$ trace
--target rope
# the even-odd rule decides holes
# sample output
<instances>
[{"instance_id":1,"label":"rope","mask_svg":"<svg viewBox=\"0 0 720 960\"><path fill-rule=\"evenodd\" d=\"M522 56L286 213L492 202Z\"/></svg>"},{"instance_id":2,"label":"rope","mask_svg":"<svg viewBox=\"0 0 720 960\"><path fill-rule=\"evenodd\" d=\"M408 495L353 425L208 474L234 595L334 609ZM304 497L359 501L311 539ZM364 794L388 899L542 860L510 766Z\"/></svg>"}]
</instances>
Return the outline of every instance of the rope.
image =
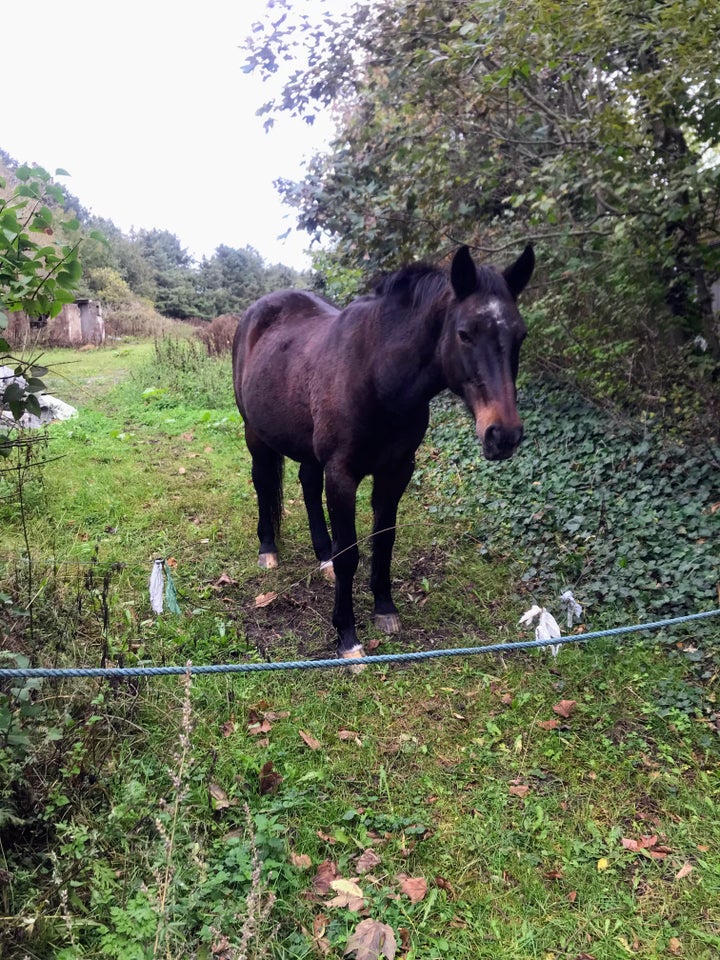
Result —
<instances>
[{"instance_id":1,"label":"rope","mask_svg":"<svg viewBox=\"0 0 720 960\"><path fill-rule=\"evenodd\" d=\"M582 643L598 638L656 629L709 618L720 614L720 608L710 611L641 624L618 627L605 630L556 638L491 644L477 647L456 648L398 654L371 655L358 659L328 659L259 663L141 667L91 668L0 668L0 679L27 678L64 678L103 677L114 678L148 676L219 674L333 668L342 668L391 663L414 662L450 656L471 656L480 654L513 652L519 650Z\"/></svg>"}]
</instances>

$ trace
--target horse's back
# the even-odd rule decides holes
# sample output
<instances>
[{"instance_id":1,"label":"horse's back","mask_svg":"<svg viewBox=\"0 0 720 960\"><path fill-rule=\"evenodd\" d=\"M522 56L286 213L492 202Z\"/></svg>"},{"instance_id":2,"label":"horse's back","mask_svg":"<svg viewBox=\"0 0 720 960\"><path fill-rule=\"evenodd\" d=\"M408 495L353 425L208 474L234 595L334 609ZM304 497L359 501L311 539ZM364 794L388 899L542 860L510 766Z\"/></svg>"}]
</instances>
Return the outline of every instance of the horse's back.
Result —
<instances>
[{"instance_id":1,"label":"horse's back","mask_svg":"<svg viewBox=\"0 0 720 960\"><path fill-rule=\"evenodd\" d=\"M308 380L309 371L317 365L317 358L322 355L327 331L339 312L332 304L310 291L287 289L267 294L248 307L238 324L233 345L233 375L236 399L245 421L270 437L270 421L278 418L287 424L293 422L299 428L298 418L304 421L310 420Z\"/></svg>"}]
</instances>

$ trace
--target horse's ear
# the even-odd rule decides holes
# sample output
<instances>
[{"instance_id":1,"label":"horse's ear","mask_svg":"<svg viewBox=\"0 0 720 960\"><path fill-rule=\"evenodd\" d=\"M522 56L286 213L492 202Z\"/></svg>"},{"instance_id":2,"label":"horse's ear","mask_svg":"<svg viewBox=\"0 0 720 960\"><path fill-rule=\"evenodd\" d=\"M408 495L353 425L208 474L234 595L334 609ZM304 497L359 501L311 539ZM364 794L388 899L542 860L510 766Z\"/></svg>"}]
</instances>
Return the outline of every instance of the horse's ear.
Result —
<instances>
[{"instance_id":1,"label":"horse's ear","mask_svg":"<svg viewBox=\"0 0 720 960\"><path fill-rule=\"evenodd\" d=\"M458 301L465 299L477 290L478 285L477 270L468 246L464 244L455 254L451 266L451 285Z\"/></svg>"},{"instance_id":2,"label":"horse's ear","mask_svg":"<svg viewBox=\"0 0 720 960\"><path fill-rule=\"evenodd\" d=\"M530 280L535 266L535 257L532 244L527 244L523 252L516 261L504 270L503 275L514 299L517 299Z\"/></svg>"}]
</instances>

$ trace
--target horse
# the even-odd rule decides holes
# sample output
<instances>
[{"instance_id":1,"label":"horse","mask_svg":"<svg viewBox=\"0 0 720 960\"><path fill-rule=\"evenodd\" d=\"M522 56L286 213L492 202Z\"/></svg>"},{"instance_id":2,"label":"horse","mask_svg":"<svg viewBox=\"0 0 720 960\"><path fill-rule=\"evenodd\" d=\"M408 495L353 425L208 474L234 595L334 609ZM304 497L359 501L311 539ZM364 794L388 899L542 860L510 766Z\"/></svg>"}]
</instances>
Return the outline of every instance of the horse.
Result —
<instances>
[{"instance_id":1,"label":"horse","mask_svg":"<svg viewBox=\"0 0 720 960\"><path fill-rule=\"evenodd\" d=\"M523 438L523 426L515 403L520 347L527 331L516 304L536 265L532 245L527 245L522 254L503 271L488 265L476 266L468 246L459 247L448 271L425 263L413 263L384 278L372 291L341 310L313 292L294 289L269 293L250 305L237 325L232 349L234 390L252 463L252 479L258 504L259 567L277 567L284 456L297 461L313 548L321 568L335 584L332 622L337 632L337 655L346 660L365 656L357 634L353 603L353 581L359 561L355 518L357 489L364 476L372 476L373 535L370 585L374 599L373 620L381 633L399 633L400 617L392 598L390 571L398 505L413 473L416 453L428 426L430 400L447 388L465 400L486 460L497 461L511 457ZM324 489L332 537L328 533L322 498Z\"/></svg>"}]
</instances>

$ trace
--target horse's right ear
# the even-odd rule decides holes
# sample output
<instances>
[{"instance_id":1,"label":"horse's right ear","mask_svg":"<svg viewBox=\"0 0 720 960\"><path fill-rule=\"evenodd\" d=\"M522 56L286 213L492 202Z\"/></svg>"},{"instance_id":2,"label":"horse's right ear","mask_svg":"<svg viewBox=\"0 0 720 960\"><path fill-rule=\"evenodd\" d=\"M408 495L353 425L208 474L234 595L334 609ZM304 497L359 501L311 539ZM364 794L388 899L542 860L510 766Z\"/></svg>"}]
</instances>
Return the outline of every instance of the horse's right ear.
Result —
<instances>
[{"instance_id":1,"label":"horse's right ear","mask_svg":"<svg viewBox=\"0 0 720 960\"><path fill-rule=\"evenodd\" d=\"M477 270L467 245L462 245L454 255L451 266L451 285L458 301L462 301L476 291L478 286Z\"/></svg>"},{"instance_id":2,"label":"horse's right ear","mask_svg":"<svg viewBox=\"0 0 720 960\"><path fill-rule=\"evenodd\" d=\"M527 244L523 252L516 261L503 271L503 275L507 283L513 298L516 300L531 278L535 264L535 259L534 250L532 244Z\"/></svg>"}]
</instances>

